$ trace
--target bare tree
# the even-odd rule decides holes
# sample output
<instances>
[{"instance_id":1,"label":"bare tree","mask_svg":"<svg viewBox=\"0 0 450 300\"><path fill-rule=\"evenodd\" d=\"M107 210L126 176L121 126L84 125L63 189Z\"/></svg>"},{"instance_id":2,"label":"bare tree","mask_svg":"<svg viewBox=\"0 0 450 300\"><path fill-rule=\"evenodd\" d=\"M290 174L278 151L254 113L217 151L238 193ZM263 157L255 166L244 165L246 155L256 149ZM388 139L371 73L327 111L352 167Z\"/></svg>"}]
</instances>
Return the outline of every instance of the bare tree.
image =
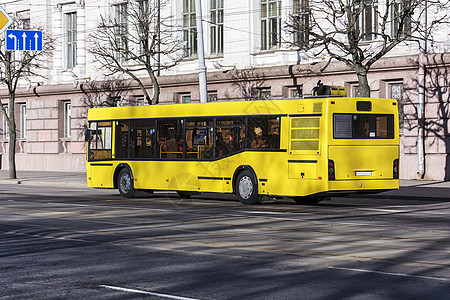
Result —
<instances>
[{"instance_id":1,"label":"bare tree","mask_svg":"<svg viewBox=\"0 0 450 300\"><path fill-rule=\"evenodd\" d=\"M109 76L125 74L137 82L148 104L159 104L160 89L157 77L159 71L175 66L183 57L183 44L180 39L177 39L178 33L177 27L171 25L171 16L162 18L159 13L164 7L164 1L142 0L140 1L133 1L115 6L113 16L102 16L96 31L89 35L90 51L94 55L94 59L99 65L102 70L107 70L104 76ZM142 72L147 73L152 83L153 97L150 96L140 76Z\"/></svg>"},{"instance_id":2,"label":"bare tree","mask_svg":"<svg viewBox=\"0 0 450 300\"><path fill-rule=\"evenodd\" d=\"M81 88L84 94L81 100L84 105L89 108L100 107L113 107L117 106L119 101L126 95L129 89L130 84L127 81L110 79L103 81L91 81L83 84Z\"/></svg>"},{"instance_id":3,"label":"bare tree","mask_svg":"<svg viewBox=\"0 0 450 300\"><path fill-rule=\"evenodd\" d=\"M374 63L383 57L403 42L418 42L432 38L431 33L440 25L448 20L448 16L443 9L448 4L448 0L319 0L294 0L294 13L290 15L289 20L286 24L286 29L294 35L294 45L301 50L307 51L313 49L315 55L326 55L329 59L321 70L325 70L333 60L342 62L355 71L358 78L360 97L370 97L370 89L367 75ZM425 24L426 18L422 17L428 14L433 16L433 20L429 21Z\"/></svg>"},{"instance_id":4,"label":"bare tree","mask_svg":"<svg viewBox=\"0 0 450 300\"><path fill-rule=\"evenodd\" d=\"M258 90L262 88L265 82L264 78L264 74L259 72L254 68L250 68L248 69L241 69L231 70L229 74L231 78L233 87L235 87L234 93L235 95L230 95L227 91L226 97L230 99L236 99L237 94L237 98L242 99L246 101L253 100L258 100L259 96Z\"/></svg>"},{"instance_id":5,"label":"bare tree","mask_svg":"<svg viewBox=\"0 0 450 300\"><path fill-rule=\"evenodd\" d=\"M6 120L8 131L9 153L9 178L13 179L17 178L15 158L16 150L16 141L17 137L16 132L15 107L16 91L20 80L33 76L44 77L36 71L45 68L48 58L52 53L54 41L49 37L44 34L43 39L42 51L11 51L5 49L6 41L4 35L0 40L0 84L5 85L8 92L8 104L6 107L0 100L0 107Z\"/></svg>"}]
</instances>

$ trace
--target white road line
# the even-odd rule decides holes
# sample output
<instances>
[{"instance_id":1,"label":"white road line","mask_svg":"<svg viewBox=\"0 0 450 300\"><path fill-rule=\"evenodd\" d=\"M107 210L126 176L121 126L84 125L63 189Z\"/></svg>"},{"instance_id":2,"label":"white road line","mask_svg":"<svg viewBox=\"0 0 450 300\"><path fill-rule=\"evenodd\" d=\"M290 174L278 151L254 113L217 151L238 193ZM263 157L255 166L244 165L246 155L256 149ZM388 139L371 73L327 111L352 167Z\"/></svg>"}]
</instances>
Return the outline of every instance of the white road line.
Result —
<instances>
[{"instance_id":1,"label":"white road line","mask_svg":"<svg viewBox=\"0 0 450 300\"><path fill-rule=\"evenodd\" d=\"M332 269L343 270L357 272L368 273L372 273L386 275L396 276L409 277L425 279L443 281L450 281L450 278L436 277L413 275L401 273L396 273L377 271L361 269L354 269L350 268L336 267L330 266L327 268Z\"/></svg>"},{"instance_id":2,"label":"white road line","mask_svg":"<svg viewBox=\"0 0 450 300\"><path fill-rule=\"evenodd\" d=\"M403 210L387 209L383 209L367 208L360 208L360 210L372 211L385 212L399 213L410 212L410 210Z\"/></svg>"},{"instance_id":3,"label":"white road line","mask_svg":"<svg viewBox=\"0 0 450 300\"><path fill-rule=\"evenodd\" d=\"M142 294L155 296L165 298L180 300L198 300L193 298L182 297L171 295L145 291L133 289L124 288L106 285L99 285L99 287L105 288L113 290L121 291L125 292Z\"/></svg>"},{"instance_id":4,"label":"white road line","mask_svg":"<svg viewBox=\"0 0 450 300\"><path fill-rule=\"evenodd\" d=\"M284 215L287 213L283 212L266 211L239 211L240 213L253 214L261 214L278 215Z\"/></svg>"}]
</instances>

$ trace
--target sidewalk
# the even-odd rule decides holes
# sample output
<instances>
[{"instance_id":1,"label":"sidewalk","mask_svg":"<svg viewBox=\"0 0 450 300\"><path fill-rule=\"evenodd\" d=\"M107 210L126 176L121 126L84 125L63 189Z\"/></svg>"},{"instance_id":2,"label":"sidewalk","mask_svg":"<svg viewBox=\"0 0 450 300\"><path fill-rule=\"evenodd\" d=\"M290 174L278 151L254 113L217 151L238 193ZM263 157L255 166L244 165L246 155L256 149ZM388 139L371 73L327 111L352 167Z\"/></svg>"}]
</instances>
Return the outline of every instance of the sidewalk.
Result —
<instances>
[{"instance_id":1,"label":"sidewalk","mask_svg":"<svg viewBox=\"0 0 450 300\"><path fill-rule=\"evenodd\" d=\"M87 187L86 176L84 172L53 172L41 171L43 172L35 171L17 171L17 179L9 179L9 170L0 170L0 184L19 184L30 185L53 186L80 187Z\"/></svg>"},{"instance_id":2,"label":"sidewalk","mask_svg":"<svg viewBox=\"0 0 450 300\"><path fill-rule=\"evenodd\" d=\"M374 195L364 195L363 197L389 198L392 199L434 201L450 201L450 181L443 182L437 181L400 180L400 190L390 191ZM0 184L19 184L30 185L51 186L74 187L87 187L86 178L86 173L62 172L17 171L17 175L18 179L8 179L9 175L8 170L0 170ZM360 197L363 195L355 195L355 197Z\"/></svg>"}]
</instances>

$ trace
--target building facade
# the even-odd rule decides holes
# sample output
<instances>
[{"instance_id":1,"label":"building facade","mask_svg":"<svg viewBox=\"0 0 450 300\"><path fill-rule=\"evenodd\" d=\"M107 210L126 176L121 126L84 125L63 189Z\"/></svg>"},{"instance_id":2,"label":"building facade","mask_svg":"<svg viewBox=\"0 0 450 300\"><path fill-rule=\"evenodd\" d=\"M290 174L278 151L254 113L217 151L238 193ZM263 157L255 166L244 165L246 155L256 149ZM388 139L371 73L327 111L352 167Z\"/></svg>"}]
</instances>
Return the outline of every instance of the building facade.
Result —
<instances>
[{"instance_id":1,"label":"building facade","mask_svg":"<svg viewBox=\"0 0 450 300\"><path fill-rule=\"evenodd\" d=\"M105 97L120 105L145 105L142 93L134 81L125 77L123 86L104 86L105 92L94 95L86 89L93 82L106 82L110 79L104 70L94 63L89 36L95 35L100 17L111 16L128 31L127 21L119 18L120 12L129 9L129 5L147 1L90 0L42 0L37 2L23 1L0 1L0 5L26 29L41 29L54 39L54 49L39 77L35 76L23 78L17 90L15 109L18 136L16 162L17 170L85 171L86 150L84 140L87 111L94 98ZM304 16L305 0L260 0L256 1L220 0L203 0L202 4L208 91L208 101L296 98L309 95L319 79L326 84L346 86L349 96L358 96L358 80L354 71L342 63L334 62L323 72L319 72L329 58L325 55L298 50L301 43L307 42L309 37L305 31L294 34L285 28L291 15L298 15L305 25L308 21ZM450 180L450 126L449 122L450 26L444 25L428 45L427 55L421 55L417 43L402 43L372 66L368 75L372 97L393 98L400 100L401 179L418 179L418 89L420 72L425 72L425 118L424 129L425 179ZM172 67L162 70L158 78L161 87L160 104L199 102L197 33L195 19L195 0L170 0L161 7L161 15L177 29L177 35L183 43L183 59ZM8 137L5 116L0 116L0 150L3 170L8 166ZM359 21L363 34L376 24L375 11L364 11L364 20ZM8 94L6 89L0 85L0 98L7 110ZM142 72L141 79L150 92L153 86L147 75ZM375 38L367 33L365 40L369 45Z\"/></svg>"}]
</instances>

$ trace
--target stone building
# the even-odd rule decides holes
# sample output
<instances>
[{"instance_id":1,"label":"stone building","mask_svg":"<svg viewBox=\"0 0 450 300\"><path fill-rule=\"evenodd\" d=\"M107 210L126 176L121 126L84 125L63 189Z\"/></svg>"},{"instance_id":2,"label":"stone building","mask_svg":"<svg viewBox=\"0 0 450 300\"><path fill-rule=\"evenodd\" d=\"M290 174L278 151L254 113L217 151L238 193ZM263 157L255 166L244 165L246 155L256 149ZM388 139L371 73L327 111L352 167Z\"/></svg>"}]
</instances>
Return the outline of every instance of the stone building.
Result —
<instances>
[{"instance_id":1,"label":"stone building","mask_svg":"<svg viewBox=\"0 0 450 300\"><path fill-rule=\"evenodd\" d=\"M114 0L44 0L38 1L21 0L17 1L0 1L0 5L12 16L30 29L43 28L45 33L55 38L53 55L42 69L42 77L24 78L16 93L16 121L18 132L16 164L19 170L85 171L85 155L84 130L86 122L88 96L85 88L91 82L100 82L108 79L93 62L93 58L89 51L88 34L95 32L100 16L112 16L134 1ZM322 73L316 73L328 58L299 51L281 42L294 39L285 29L284 24L294 9L306 1L298 0L260 0L256 1L220 0L203 0L205 50L209 101L225 101L250 99L275 99L308 96L319 80L326 84L341 85L346 87L350 96L358 96L358 81L355 72L342 63L333 63ZM369 79L372 97L395 98L401 102L401 179L418 179L418 119L417 114L418 92L418 79L420 70L426 70L424 147L425 151L425 179L450 180L450 133L449 114L450 26L446 25L441 27L428 46L428 53L420 60L420 51L417 43L403 43L377 62L370 70ZM198 73L198 61L192 33L196 30L194 24L182 21L195 19L194 1L182 0L172 0L167 2L160 14L171 15L173 23L179 26L180 39L184 39L187 51L185 58L172 68L162 71L159 77L161 88L160 104L199 102ZM128 79L122 93L117 93L114 100L124 105L143 105L143 96L136 84ZM8 143L5 119L0 115L0 149L3 169L8 167ZM8 97L6 89L0 85L0 100L7 106ZM144 84L151 90L151 81L142 74ZM250 94L243 91L243 82L251 86ZM374 16L366 13L365 18ZM430 12L429 21L434 17ZM371 22L366 22L360 26L365 26Z\"/></svg>"}]
</instances>

